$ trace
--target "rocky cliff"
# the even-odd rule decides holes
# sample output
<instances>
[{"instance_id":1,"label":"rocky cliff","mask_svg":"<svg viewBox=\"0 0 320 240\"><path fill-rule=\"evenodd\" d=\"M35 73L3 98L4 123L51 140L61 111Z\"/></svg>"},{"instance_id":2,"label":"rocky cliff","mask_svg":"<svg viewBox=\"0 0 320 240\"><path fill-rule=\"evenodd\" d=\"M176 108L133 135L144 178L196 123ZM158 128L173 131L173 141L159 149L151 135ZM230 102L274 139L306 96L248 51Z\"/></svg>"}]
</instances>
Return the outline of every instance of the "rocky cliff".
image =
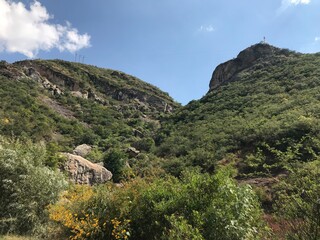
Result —
<instances>
[{"instance_id":1,"label":"rocky cliff","mask_svg":"<svg viewBox=\"0 0 320 240\"><path fill-rule=\"evenodd\" d=\"M237 80L237 75L242 71L248 68L254 67L255 64L261 62L267 63L271 63L279 58L288 57L295 53L286 49L283 49L275 47L266 43L259 43L254 45L247 48L239 53L236 58L228 61L217 66L213 73L209 86L210 90L211 91L223 84L232 81Z\"/></svg>"}]
</instances>

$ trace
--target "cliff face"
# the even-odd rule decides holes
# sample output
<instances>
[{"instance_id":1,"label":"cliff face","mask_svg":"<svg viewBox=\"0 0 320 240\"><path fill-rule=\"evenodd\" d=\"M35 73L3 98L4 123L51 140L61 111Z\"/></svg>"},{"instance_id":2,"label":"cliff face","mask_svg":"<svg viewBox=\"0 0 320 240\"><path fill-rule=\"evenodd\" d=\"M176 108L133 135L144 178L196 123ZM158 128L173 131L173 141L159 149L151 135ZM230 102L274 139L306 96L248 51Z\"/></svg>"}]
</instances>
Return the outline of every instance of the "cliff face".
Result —
<instances>
[{"instance_id":1,"label":"cliff face","mask_svg":"<svg viewBox=\"0 0 320 240\"><path fill-rule=\"evenodd\" d=\"M292 54L289 50L277 48L266 43L258 43L240 52L237 57L233 59L221 64L217 66L213 73L209 86L210 90L211 91L223 84L237 79L237 74L243 70L252 67L257 63L262 61L266 61L270 62L274 61L278 57L286 57Z\"/></svg>"}]
</instances>

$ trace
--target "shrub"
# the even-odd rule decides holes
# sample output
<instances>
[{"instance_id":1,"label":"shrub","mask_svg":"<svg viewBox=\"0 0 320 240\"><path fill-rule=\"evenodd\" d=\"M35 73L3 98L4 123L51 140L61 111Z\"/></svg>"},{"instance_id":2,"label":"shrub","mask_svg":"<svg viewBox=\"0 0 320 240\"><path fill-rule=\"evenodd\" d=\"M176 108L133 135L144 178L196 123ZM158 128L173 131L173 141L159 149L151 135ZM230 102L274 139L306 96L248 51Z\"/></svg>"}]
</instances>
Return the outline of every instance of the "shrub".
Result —
<instances>
[{"instance_id":1,"label":"shrub","mask_svg":"<svg viewBox=\"0 0 320 240\"><path fill-rule=\"evenodd\" d=\"M166 232L176 235L183 228L188 229L189 233L199 236L198 231L204 239L259 239L261 235L266 233L264 225L261 217L262 212L259 205L257 197L249 186L239 186L229 177L230 171L220 170L216 175L202 174L193 171L184 173L180 181L175 178L163 179L157 180L141 193L139 199L133 207L130 215L132 222L132 235L134 239L158 239ZM168 217L173 215L176 216L176 219Z\"/></svg>"},{"instance_id":2,"label":"shrub","mask_svg":"<svg viewBox=\"0 0 320 240\"><path fill-rule=\"evenodd\" d=\"M292 169L292 173L276 186L275 191L275 201L276 199L275 209L279 217L285 220L288 226L289 224L289 230L287 234L289 239L320 239L320 185L319 181L320 173L319 169L320 165L320 160L314 161L303 165L299 164Z\"/></svg>"},{"instance_id":3,"label":"shrub","mask_svg":"<svg viewBox=\"0 0 320 240\"><path fill-rule=\"evenodd\" d=\"M66 182L63 176L60 172L50 169L44 165L46 158L45 146L28 142L24 142L17 140L7 140L0 137L0 221L0 231L3 233L11 232L24 233L36 232L36 228L48 220L47 215L46 207L57 200L60 192L66 186Z\"/></svg>"},{"instance_id":4,"label":"shrub","mask_svg":"<svg viewBox=\"0 0 320 240\"><path fill-rule=\"evenodd\" d=\"M67 195L75 197L66 197L51 207L51 218L64 226L69 232L72 239L76 236L88 239L146 239L150 240L156 239L259 239L266 236L267 231L261 217L262 213L256 197L250 186L239 186L230 177L230 171L222 170L215 175L203 174L196 171L185 172L180 180L171 176L161 179L142 179L138 178L126 183L120 188L110 184L91 188L87 192L86 187L77 192L72 191Z\"/></svg>"},{"instance_id":5,"label":"shrub","mask_svg":"<svg viewBox=\"0 0 320 240\"><path fill-rule=\"evenodd\" d=\"M113 179L115 182L119 182L123 177L123 173L125 166L127 157L125 153L119 149L110 149L105 156L103 161L106 168L111 171L113 175Z\"/></svg>"}]
</instances>

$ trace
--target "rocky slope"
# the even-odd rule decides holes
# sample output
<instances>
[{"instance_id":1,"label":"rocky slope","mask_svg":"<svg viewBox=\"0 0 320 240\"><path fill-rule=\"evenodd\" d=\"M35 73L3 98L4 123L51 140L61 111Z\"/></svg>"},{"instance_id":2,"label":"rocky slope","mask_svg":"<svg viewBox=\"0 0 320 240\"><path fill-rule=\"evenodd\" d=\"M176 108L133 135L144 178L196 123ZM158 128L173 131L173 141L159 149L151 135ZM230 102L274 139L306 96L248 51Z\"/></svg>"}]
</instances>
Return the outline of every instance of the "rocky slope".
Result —
<instances>
[{"instance_id":1,"label":"rocky slope","mask_svg":"<svg viewBox=\"0 0 320 240\"><path fill-rule=\"evenodd\" d=\"M258 43L240 52L237 57L233 59L219 65L214 71L209 85L210 91L215 89L221 85L226 83L232 81L239 79L238 74L242 71L246 69L254 67L254 65L261 63L276 64L278 61L291 56L297 53L288 50L275 47L266 43Z\"/></svg>"},{"instance_id":2,"label":"rocky slope","mask_svg":"<svg viewBox=\"0 0 320 240\"><path fill-rule=\"evenodd\" d=\"M159 119L169 115L176 109L180 107L170 96L157 88L134 77L115 70L103 69L88 65L57 60L27 60L10 64L4 61L0 61L0 135L14 137L30 139L36 142L43 141L47 143L48 148L52 153L59 152L70 152L77 146L81 144L87 144L92 148L92 152L85 158L93 162L102 162L106 152L112 149L118 149L125 153L130 148L136 148L138 153L145 152L154 145L153 137L160 124ZM58 164L55 156L51 156L48 163L50 165ZM85 178L89 179L92 174L90 169ZM91 182L91 180L80 180L84 182Z\"/></svg>"},{"instance_id":3,"label":"rocky slope","mask_svg":"<svg viewBox=\"0 0 320 240\"><path fill-rule=\"evenodd\" d=\"M0 74L11 78L24 77L28 77L40 83L54 95L64 94L66 91L77 97L88 99L92 99L98 103L107 104L110 98L126 104L130 104L140 109L144 108L150 112L170 112L179 105L172 100L168 95L157 88L134 77L118 71L99 68L78 63L74 63L58 60L50 61L38 60L17 62L13 64L9 64L4 62L0 65Z\"/></svg>"}]
</instances>

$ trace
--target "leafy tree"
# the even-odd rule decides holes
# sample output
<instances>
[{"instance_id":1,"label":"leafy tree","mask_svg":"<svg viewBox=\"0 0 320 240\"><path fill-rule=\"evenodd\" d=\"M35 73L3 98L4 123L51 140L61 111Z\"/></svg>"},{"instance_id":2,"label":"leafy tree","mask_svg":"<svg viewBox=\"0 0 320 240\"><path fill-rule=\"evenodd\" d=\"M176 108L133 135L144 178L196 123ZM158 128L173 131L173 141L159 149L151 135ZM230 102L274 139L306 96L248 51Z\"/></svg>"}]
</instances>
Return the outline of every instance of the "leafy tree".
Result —
<instances>
[{"instance_id":1,"label":"leafy tree","mask_svg":"<svg viewBox=\"0 0 320 240\"><path fill-rule=\"evenodd\" d=\"M57 170L53 170L45 166L46 155L45 146L41 145L36 145L29 142L25 142L17 140L8 140L1 137L0 142L0 228L0 232L5 233L9 232L24 233L31 233L37 230L43 224L47 222L48 218L46 207L50 204L55 202L58 198L59 193L66 187L66 182L63 175Z\"/></svg>"},{"instance_id":2,"label":"leafy tree","mask_svg":"<svg viewBox=\"0 0 320 240\"><path fill-rule=\"evenodd\" d=\"M113 175L113 179L115 182L119 182L122 178L123 180L123 175L124 169L126 165L127 156L126 155L122 150L118 149L110 149L106 154L103 161L106 168L111 171Z\"/></svg>"}]
</instances>

